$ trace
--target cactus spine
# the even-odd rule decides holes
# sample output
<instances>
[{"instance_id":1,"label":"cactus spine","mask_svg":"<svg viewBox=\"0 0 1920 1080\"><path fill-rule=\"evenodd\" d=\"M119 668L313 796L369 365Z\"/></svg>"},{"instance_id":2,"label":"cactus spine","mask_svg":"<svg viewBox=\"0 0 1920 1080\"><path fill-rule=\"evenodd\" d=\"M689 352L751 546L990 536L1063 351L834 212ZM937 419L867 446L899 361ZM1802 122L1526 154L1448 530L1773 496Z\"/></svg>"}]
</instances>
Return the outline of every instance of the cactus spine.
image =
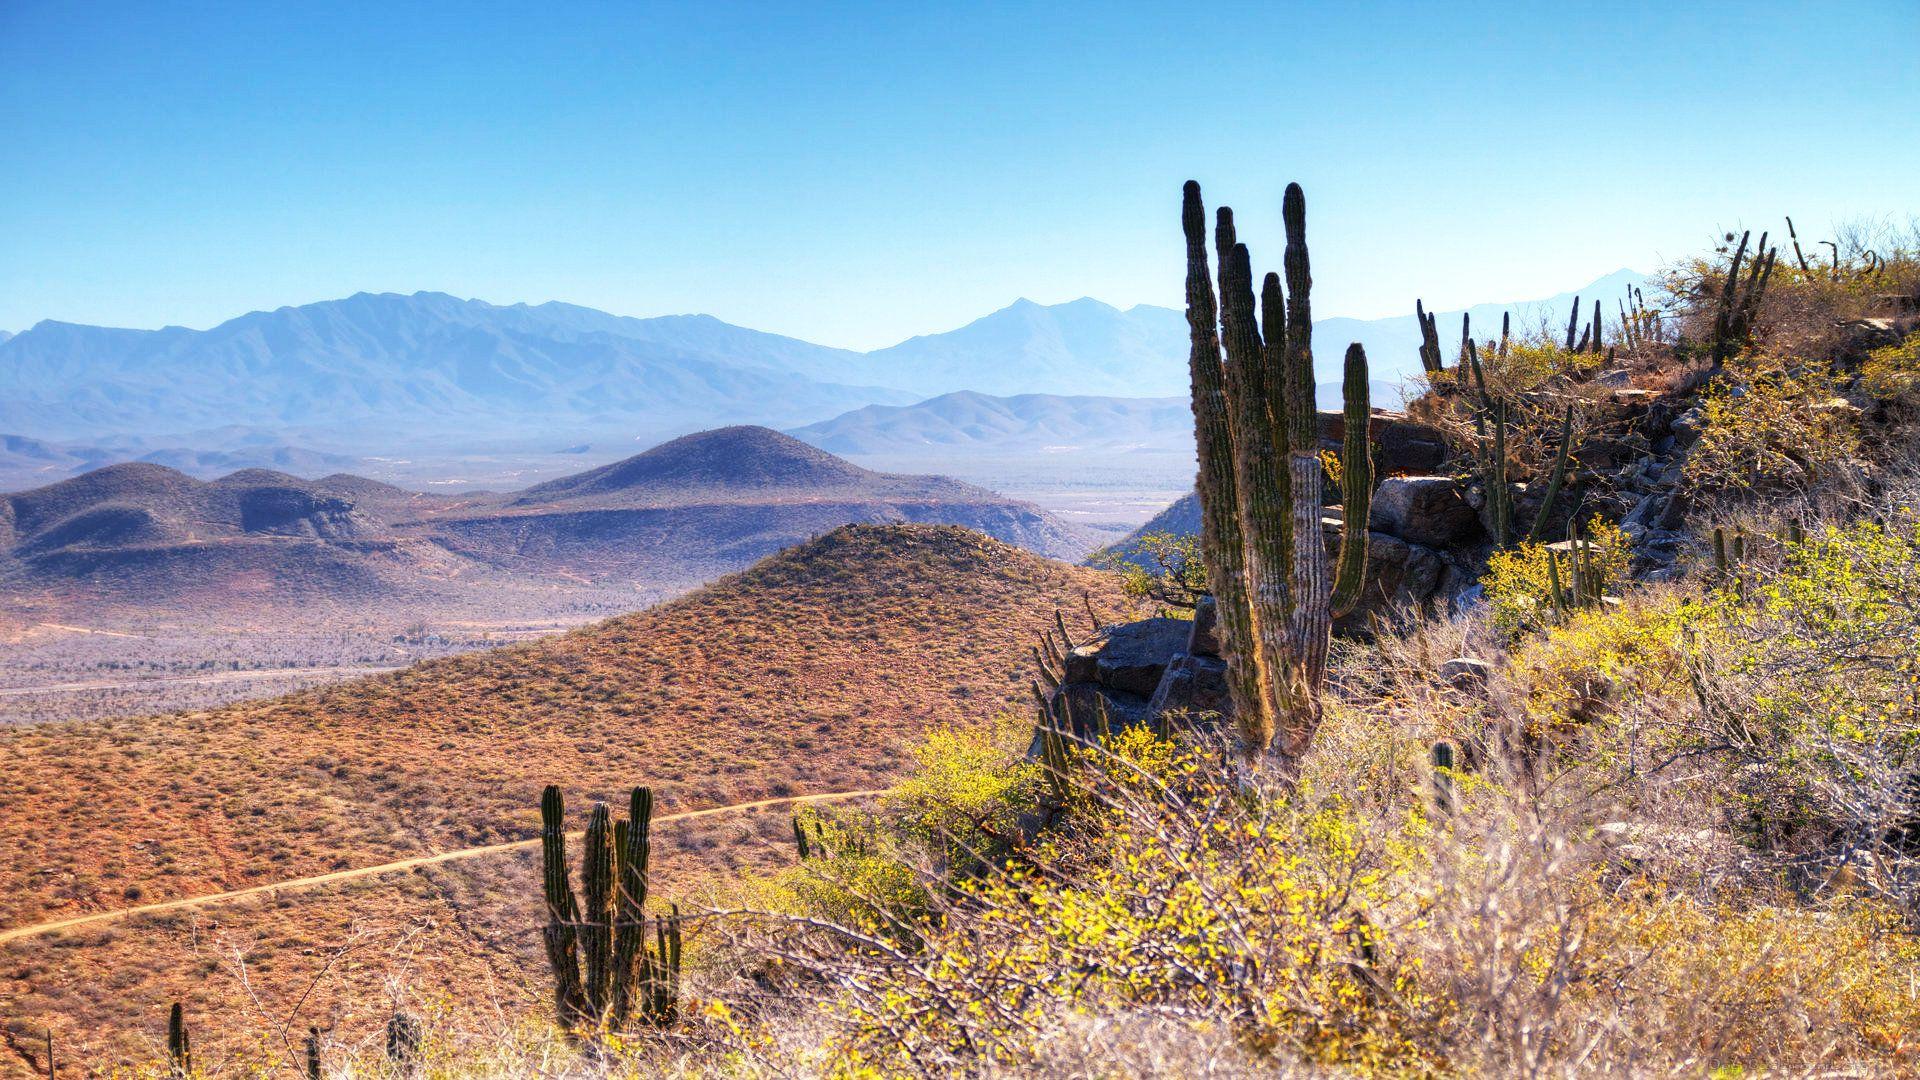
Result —
<instances>
[{"instance_id":1,"label":"cactus spine","mask_svg":"<svg viewBox=\"0 0 1920 1080\"><path fill-rule=\"evenodd\" d=\"M1285 287L1276 274L1264 277L1256 323L1250 254L1234 237L1231 210L1220 208L1215 241L1221 262L1219 306L1212 295L1200 188L1192 181L1185 186L1182 217L1187 245L1187 295L1202 518L1202 553L1214 592L1229 666L1229 685L1243 746L1250 759L1272 745L1283 760L1294 761L1306 751L1320 721L1320 698L1332 619L1338 608L1356 603L1364 582L1366 515L1372 477L1367 425L1370 417L1365 352L1355 345L1345 357L1346 422L1342 477L1347 506L1335 579L1330 588L1320 512L1324 468L1319 456L1311 347L1310 262L1305 239L1305 199L1298 185L1288 185L1283 202Z\"/></svg>"},{"instance_id":2,"label":"cactus spine","mask_svg":"<svg viewBox=\"0 0 1920 1080\"><path fill-rule=\"evenodd\" d=\"M657 1008L658 980L669 979L677 987L678 915L672 917L675 946L672 963L648 951L645 909L650 858L651 790L640 786L631 792L628 820L614 823L604 805L594 806L583 839L581 893L574 892L567 855L563 800L558 787L549 786L542 796L544 889L548 914L543 936L555 980L555 1013L562 1026L575 1036L624 1027L638 1005L642 1018L655 1023L671 1022L671 1011ZM656 928L665 933L664 920L655 918Z\"/></svg>"}]
</instances>

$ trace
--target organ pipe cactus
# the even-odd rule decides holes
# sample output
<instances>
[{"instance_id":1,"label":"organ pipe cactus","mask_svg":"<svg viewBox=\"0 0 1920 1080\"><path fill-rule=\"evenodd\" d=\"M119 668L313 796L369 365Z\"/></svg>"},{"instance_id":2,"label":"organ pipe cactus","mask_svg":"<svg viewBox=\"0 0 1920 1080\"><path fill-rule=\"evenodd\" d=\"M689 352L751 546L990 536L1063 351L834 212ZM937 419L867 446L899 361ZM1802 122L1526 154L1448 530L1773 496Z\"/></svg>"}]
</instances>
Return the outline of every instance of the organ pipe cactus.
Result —
<instances>
[{"instance_id":1,"label":"organ pipe cactus","mask_svg":"<svg viewBox=\"0 0 1920 1080\"><path fill-rule=\"evenodd\" d=\"M1317 417L1311 344L1311 271L1305 236L1305 199L1298 185L1288 185L1283 203L1285 280L1269 273L1262 282L1257 321L1249 251L1234 235L1231 210L1221 207L1215 239L1220 264L1218 306L1209 270L1204 211L1197 182L1185 186L1182 218L1188 258L1186 277L1193 407L1200 464L1197 486L1202 506L1202 554L1216 602L1228 668L1228 685L1244 750L1251 761L1271 747L1285 763L1305 753L1319 724L1331 618L1357 600L1364 583L1366 522L1372 475L1368 438L1369 404L1365 353L1357 344L1348 350L1343 387L1346 407L1342 478L1346 514L1332 583L1321 522L1323 467L1317 448Z\"/></svg>"},{"instance_id":2,"label":"organ pipe cactus","mask_svg":"<svg viewBox=\"0 0 1920 1080\"><path fill-rule=\"evenodd\" d=\"M580 893L574 891L567 854L563 799L558 787L548 786L542 796L544 893L549 917L542 934L555 979L555 1009L560 1025L576 1036L624 1027L637 1008L643 1018L655 1023L672 1012L657 1007L658 981L669 977L677 987L677 912L673 932L675 948L672 958L648 951L645 908L647 895L653 794L647 787L632 789L628 820L612 822L604 804L593 807L583 839Z\"/></svg>"},{"instance_id":3,"label":"organ pipe cactus","mask_svg":"<svg viewBox=\"0 0 1920 1080\"><path fill-rule=\"evenodd\" d=\"M1528 535L1528 542L1538 541L1564 483L1571 454L1574 412L1573 406L1569 405L1565 412L1560 432L1559 445L1542 503L1538 510Z\"/></svg>"},{"instance_id":4,"label":"organ pipe cactus","mask_svg":"<svg viewBox=\"0 0 1920 1080\"><path fill-rule=\"evenodd\" d=\"M1419 353L1423 369L1429 376L1439 375L1445 367L1440 350L1435 316L1425 311L1422 301L1416 299L1416 320L1422 336L1422 342Z\"/></svg>"}]
</instances>

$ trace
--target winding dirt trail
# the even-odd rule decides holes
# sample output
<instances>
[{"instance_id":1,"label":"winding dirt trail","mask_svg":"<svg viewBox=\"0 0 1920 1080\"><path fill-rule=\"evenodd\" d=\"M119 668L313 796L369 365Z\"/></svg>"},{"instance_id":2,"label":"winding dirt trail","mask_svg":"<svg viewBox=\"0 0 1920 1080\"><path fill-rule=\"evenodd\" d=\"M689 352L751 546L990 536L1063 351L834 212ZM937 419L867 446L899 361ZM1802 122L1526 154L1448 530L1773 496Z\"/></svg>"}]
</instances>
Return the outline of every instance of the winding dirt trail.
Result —
<instances>
[{"instance_id":1,"label":"winding dirt trail","mask_svg":"<svg viewBox=\"0 0 1920 1080\"><path fill-rule=\"evenodd\" d=\"M539 847L540 839L525 840L458 850L212 894L170 900L110 911L97 912L29 926L0 930L0 945L95 924L111 922L133 916L198 907L243 898L413 869L418 867ZM888 789L865 790L772 798L653 817L653 823L659 824L788 804L797 805L842 801L885 794Z\"/></svg>"}]
</instances>

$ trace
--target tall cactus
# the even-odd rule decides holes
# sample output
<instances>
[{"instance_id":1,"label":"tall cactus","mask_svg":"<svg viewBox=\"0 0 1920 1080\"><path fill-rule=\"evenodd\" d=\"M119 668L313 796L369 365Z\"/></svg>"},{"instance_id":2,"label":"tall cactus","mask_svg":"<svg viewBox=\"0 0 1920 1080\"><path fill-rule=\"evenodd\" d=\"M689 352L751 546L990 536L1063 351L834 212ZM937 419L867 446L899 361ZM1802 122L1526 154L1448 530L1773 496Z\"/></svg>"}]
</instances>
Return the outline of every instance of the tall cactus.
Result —
<instances>
[{"instance_id":1,"label":"tall cactus","mask_svg":"<svg viewBox=\"0 0 1920 1080\"><path fill-rule=\"evenodd\" d=\"M1198 184L1190 180L1184 188L1183 223L1187 249L1186 310L1190 333L1190 372L1202 510L1201 547L1224 641L1233 643L1225 649L1229 695L1243 740L1252 746L1265 746L1274 735L1256 652L1250 647L1255 635L1245 572L1231 429L1223 379L1218 315L1207 255L1205 215Z\"/></svg>"},{"instance_id":2,"label":"tall cactus","mask_svg":"<svg viewBox=\"0 0 1920 1080\"><path fill-rule=\"evenodd\" d=\"M567 854L563 799L557 786L548 786L542 796L542 839L544 890L549 918L542 933L555 980L555 1009L560 1025L576 1036L624 1026L636 1010L651 1023L671 1023L673 1010L659 1004L668 983L678 991L678 916L654 921L662 943L659 953L648 951L645 909L647 894L653 795L646 787L632 789L628 820L613 822L604 804L593 807L583 839L581 893L574 891ZM670 922L673 948L669 957L665 948Z\"/></svg>"},{"instance_id":3,"label":"tall cactus","mask_svg":"<svg viewBox=\"0 0 1920 1080\"><path fill-rule=\"evenodd\" d=\"M1305 199L1298 185L1289 185L1283 201L1285 281L1269 273L1262 282L1257 322L1250 254L1232 233L1232 211L1222 207L1216 237L1221 295L1216 308L1199 185L1189 180L1184 190L1182 219L1187 243L1187 308L1202 517L1202 555L1214 591L1229 669L1229 687L1244 748L1251 759L1272 746L1284 761L1304 754L1320 722L1320 701L1332 618L1357 601L1364 583L1366 519L1372 484L1366 357L1357 344L1347 351L1344 387L1346 406L1342 475L1346 512L1335 578L1331 585L1320 515L1324 467L1319 456L1311 339L1311 272L1305 237Z\"/></svg>"}]
</instances>

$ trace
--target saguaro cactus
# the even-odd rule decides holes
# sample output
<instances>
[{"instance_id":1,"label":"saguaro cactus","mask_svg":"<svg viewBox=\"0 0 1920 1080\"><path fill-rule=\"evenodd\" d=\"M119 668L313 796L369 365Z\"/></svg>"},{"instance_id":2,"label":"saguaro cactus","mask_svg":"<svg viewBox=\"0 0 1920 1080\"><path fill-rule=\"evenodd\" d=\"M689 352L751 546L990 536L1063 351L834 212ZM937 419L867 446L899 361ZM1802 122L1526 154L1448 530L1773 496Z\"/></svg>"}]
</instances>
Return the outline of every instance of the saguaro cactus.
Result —
<instances>
[{"instance_id":1,"label":"saguaro cactus","mask_svg":"<svg viewBox=\"0 0 1920 1080\"><path fill-rule=\"evenodd\" d=\"M628 820L612 823L605 805L594 806L583 839L581 894L575 894L568 864L563 800L558 787L548 786L542 795L544 891L549 915L543 936L555 980L555 1013L562 1026L576 1035L623 1027L638 1006L642 1017L657 1024L671 1022L673 1009L660 1006L659 997L670 986L677 996L679 916L654 920L662 944L658 954L648 951L645 909L650 854L651 790L640 786L632 790ZM665 953L670 923L672 955Z\"/></svg>"},{"instance_id":2,"label":"saguaro cactus","mask_svg":"<svg viewBox=\"0 0 1920 1080\"><path fill-rule=\"evenodd\" d=\"M1289 185L1283 201L1285 285L1272 273L1263 279L1256 323L1250 254L1233 234L1231 210L1219 213L1220 299L1217 308L1207 258L1204 209L1197 182L1185 186L1182 217L1188 255L1187 288L1192 398L1200 463L1198 486L1202 507L1202 555L1215 596L1229 671L1228 681L1244 750L1252 759L1271 746L1284 761L1303 755L1317 729L1331 620L1357 601L1364 581L1366 521L1372 482L1366 357L1358 344L1347 350L1344 385L1346 407L1342 467L1345 519L1334 582L1327 581L1327 552L1321 526L1323 465L1319 455L1311 340L1311 272L1305 237L1305 199L1298 185Z\"/></svg>"}]
</instances>

